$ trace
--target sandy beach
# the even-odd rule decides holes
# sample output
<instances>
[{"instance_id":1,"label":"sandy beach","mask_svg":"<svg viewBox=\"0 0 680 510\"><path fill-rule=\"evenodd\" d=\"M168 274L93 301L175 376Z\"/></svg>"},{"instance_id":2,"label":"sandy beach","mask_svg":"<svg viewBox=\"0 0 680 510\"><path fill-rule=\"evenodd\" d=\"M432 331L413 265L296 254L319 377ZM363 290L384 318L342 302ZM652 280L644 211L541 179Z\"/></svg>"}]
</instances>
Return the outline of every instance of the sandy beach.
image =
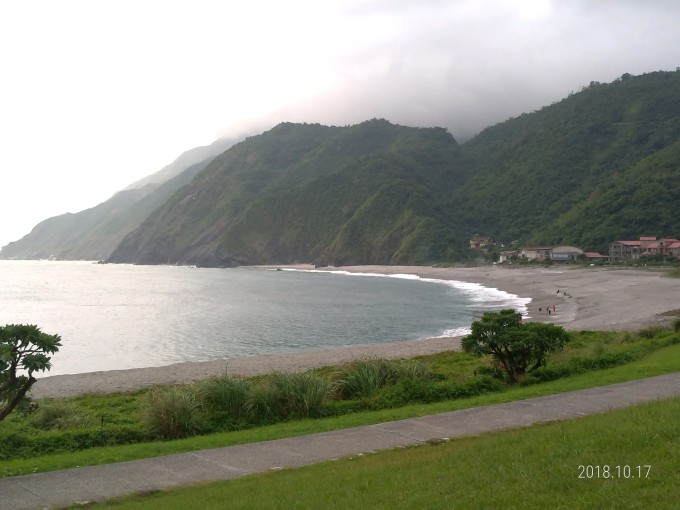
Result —
<instances>
[{"instance_id":1,"label":"sandy beach","mask_svg":"<svg viewBox=\"0 0 680 510\"><path fill-rule=\"evenodd\" d=\"M555 323L569 330L637 330L649 325L667 322L671 319L663 313L680 308L680 280L666 277L662 272L656 270L558 266L548 268L536 266L489 266L470 268L448 268L413 266L353 266L326 269L368 273L397 274L412 274L427 278L473 282L531 299L528 308L530 320ZM321 366L339 364L358 358L377 357L395 359L456 349L460 346L460 338L437 338L358 347L249 357L205 362L190 362L166 366L40 378L31 391L32 398L61 397L81 394L122 392L156 385L188 383L225 373L248 376L278 371L299 371ZM312 269L309 265L289 266L299 269ZM546 310L554 305L557 312L548 314Z\"/></svg>"}]
</instances>

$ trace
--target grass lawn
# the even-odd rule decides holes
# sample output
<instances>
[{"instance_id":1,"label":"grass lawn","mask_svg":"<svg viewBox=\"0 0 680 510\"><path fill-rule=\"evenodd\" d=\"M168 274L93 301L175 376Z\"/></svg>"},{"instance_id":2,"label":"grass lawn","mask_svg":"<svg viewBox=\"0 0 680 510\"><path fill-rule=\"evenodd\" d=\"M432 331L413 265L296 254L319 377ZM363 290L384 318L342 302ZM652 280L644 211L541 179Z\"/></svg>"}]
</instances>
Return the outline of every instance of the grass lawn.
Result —
<instances>
[{"instance_id":1,"label":"grass lawn","mask_svg":"<svg viewBox=\"0 0 680 510\"><path fill-rule=\"evenodd\" d=\"M493 508L579 509L624 508L656 509L677 508L680 494L680 399L672 399L565 422L561 422L455 440L447 443L400 449L314 465L303 468L250 476L241 479L129 498L93 507L98 508L185 510L239 508L410 509Z\"/></svg>"}]
</instances>

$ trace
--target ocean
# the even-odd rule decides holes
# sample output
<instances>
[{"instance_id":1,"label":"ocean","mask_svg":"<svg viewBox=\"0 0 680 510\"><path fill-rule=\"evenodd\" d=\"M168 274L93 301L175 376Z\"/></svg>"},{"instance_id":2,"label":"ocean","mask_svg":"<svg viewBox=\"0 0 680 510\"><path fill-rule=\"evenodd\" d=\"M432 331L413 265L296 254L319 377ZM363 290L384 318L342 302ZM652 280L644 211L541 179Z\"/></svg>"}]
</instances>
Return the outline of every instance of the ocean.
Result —
<instances>
[{"instance_id":1,"label":"ocean","mask_svg":"<svg viewBox=\"0 0 680 510\"><path fill-rule=\"evenodd\" d=\"M472 322L486 310L510 307L525 310L527 300L495 289L488 289L476 284L419 278L413 275L375 275L320 271L274 270L250 268L219 269L165 266L106 265L87 262L20 261L0 261L0 324L27 323L38 325L44 332L62 336L62 349L52 357L52 370L40 376L159 366L188 361L203 361L284 352L323 349L465 334Z\"/></svg>"}]
</instances>

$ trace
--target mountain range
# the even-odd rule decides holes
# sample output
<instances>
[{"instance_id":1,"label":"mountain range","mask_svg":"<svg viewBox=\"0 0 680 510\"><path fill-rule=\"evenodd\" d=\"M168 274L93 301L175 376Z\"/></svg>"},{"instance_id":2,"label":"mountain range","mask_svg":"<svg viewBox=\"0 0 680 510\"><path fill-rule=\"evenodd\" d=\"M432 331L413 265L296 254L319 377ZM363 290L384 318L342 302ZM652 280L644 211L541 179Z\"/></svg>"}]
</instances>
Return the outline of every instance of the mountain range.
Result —
<instances>
[{"instance_id":1,"label":"mountain range","mask_svg":"<svg viewBox=\"0 0 680 510\"><path fill-rule=\"evenodd\" d=\"M104 260L117 263L182 264L225 267L244 264L310 262L321 264L417 264L458 261L469 257L468 240L472 234L481 234L505 243L546 244L572 244L588 250L605 250L612 240L680 233L680 71L624 76L608 84L594 82L559 102L490 127L460 145L444 128L411 128L376 119L345 127L285 123L237 143L225 141L187 152L173 165L119 192L109 200L87 211L51 218L37 225L29 235L1 249L0 257Z\"/></svg>"}]
</instances>

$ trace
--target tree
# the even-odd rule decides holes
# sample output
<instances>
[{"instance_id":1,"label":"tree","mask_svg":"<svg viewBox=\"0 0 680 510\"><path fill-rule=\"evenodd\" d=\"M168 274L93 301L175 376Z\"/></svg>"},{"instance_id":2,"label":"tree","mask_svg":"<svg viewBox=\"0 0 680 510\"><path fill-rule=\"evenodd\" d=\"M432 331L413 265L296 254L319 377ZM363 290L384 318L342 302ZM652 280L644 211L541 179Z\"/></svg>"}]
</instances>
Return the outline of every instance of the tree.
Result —
<instances>
[{"instance_id":1,"label":"tree","mask_svg":"<svg viewBox=\"0 0 680 510\"><path fill-rule=\"evenodd\" d=\"M51 335L44 333L35 325L13 325L0 326L0 421L10 414L23 398L36 381L34 372L49 370L51 366L50 355L56 353L61 345L61 338L57 335Z\"/></svg>"},{"instance_id":2,"label":"tree","mask_svg":"<svg viewBox=\"0 0 680 510\"><path fill-rule=\"evenodd\" d=\"M547 354L562 349L569 339L567 332L560 326L533 322L523 323L521 313L511 309L506 309L499 312L485 312L480 320L473 322L471 334L463 338L462 345L464 351L478 356L491 355L501 366L507 375L511 384L515 384L525 375L545 364Z\"/></svg>"}]
</instances>

